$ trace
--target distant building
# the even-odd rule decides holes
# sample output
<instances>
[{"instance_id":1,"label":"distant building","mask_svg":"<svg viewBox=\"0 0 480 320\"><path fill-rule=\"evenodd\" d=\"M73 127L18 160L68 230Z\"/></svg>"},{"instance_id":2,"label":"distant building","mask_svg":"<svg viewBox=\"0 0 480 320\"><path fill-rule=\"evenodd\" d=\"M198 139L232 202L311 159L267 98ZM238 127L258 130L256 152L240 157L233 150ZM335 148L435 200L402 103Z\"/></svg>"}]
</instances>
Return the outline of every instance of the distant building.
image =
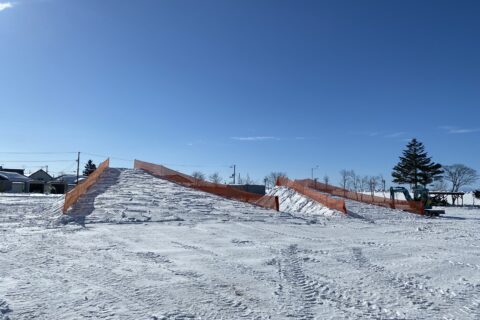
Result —
<instances>
[{"instance_id":1,"label":"distant building","mask_svg":"<svg viewBox=\"0 0 480 320\"><path fill-rule=\"evenodd\" d=\"M264 195L266 194L266 190L265 185L260 185L242 184L243 185L238 184L232 185L234 184L228 186L244 191L257 194Z\"/></svg>"},{"instance_id":2,"label":"distant building","mask_svg":"<svg viewBox=\"0 0 480 320\"><path fill-rule=\"evenodd\" d=\"M53 177L48 174L47 172L42 169L41 169L28 176L31 180L29 186L29 192L34 193L49 193L51 190L48 188L47 183L53 180Z\"/></svg>"},{"instance_id":3,"label":"distant building","mask_svg":"<svg viewBox=\"0 0 480 320\"><path fill-rule=\"evenodd\" d=\"M10 172L17 173L21 175L24 175L25 171L25 169L15 169L3 168L1 165L0 167L0 171L6 172Z\"/></svg>"},{"instance_id":4,"label":"distant building","mask_svg":"<svg viewBox=\"0 0 480 320\"><path fill-rule=\"evenodd\" d=\"M48 186L50 191L50 193L58 194L62 194L67 192L74 188L77 184L77 175L67 174L66 175L62 175L53 179L52 181L48 182ZM78 181L80 183L88 177L83 176L79 176Z\"/></svg>"},{"instance_id":5,"label":"distant building","mask_svg":"<svg viewBox=\"0 0 480 320\"><path fill-rule=\"evenodd\" d=\"M22 193L29 192L30 183L31 179L27 177L16 172L4 171L0 171L0 192Z\"/></svg>"},{"instance_id":6,"label":"distant building","mask_svg":"<svg viewBox=\"0 0 480 320\"><path fill-rule=\"evenodd\" d=\"M53 177L48 174L47 172L42 169L39 170L33 173L29 176L30 179L38 181L48 182L53 180Z\"/></svg>"}]
</instances>

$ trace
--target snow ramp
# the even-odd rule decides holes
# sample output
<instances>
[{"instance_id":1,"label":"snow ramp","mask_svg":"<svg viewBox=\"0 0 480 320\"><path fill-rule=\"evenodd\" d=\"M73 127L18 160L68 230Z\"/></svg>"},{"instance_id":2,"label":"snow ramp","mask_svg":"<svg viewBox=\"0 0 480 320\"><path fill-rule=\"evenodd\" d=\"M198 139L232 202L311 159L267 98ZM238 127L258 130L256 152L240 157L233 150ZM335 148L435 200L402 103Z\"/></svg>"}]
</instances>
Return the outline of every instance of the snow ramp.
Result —
<instances>
[{"instance_id":1,"label":"snow ramp","mask_svg":"<svg viewBox=\"0 0 480 320\"><path fill-rule=\"evenodd\" d=\"M85 194L81 196L64 217L63 222L76 221L80 223L101 223L105 222L120 223L161 222L186 221L183 223L219 219L223 221L233 220L250 221L263 220L277 215L276 211L268 210L248 203L231 200L195 189L182 186L164 179L160 179L140 169L130 169L106 168L97 181Z\"/></svg>"},{"instance_id":2,"label":"snow ramp","mask_svg":"<svg viewBox=\"0 0 480 320\"><path fill-rule=\"evenodd\" d=\"M320 193L306 185L301 184L296 181L292 181L287 178L279 177L276 183L277 186L282 186L290 188L301 194L310 198L331 209L333 209L341 212L347 214L345 203L344 199L336 199Z\"/></svg>"},{"instance_id":3,"label":"snow ramp","mask_svg":"<svg viewBox=\"0 0 480 320\"><path fill-rule=\"evenodd\" d=\"M73 189L68 192L65 196L65 199L63 209L63 213L65 214L71 206L77 202L80 197L86 193L88 189L92 187L97 181L100 176L109 166L109 159L107 159L103 162L102 162L96 170L88 176L88 178L79 184Z\"/></svg>"},{"instance_id":4,"label":"snow ramp","mask_svg":"<svg viewBox=\"0 0 480 320\"><path fill-rule=\"evenodd\" d=\"M309 179L305 179L303 180L295 180L296 183L302 186L324 193L329 194L335 197L340 197L346 199L382 207L401 210L422 215L425 213L423 203L415 201L393 200L385 197L381 197L373 195L368 195L361 193L351 191L341 188Z\"/></svg>"},{"instance_id":5,"label":"snow ramp","mask_svg":"<svg viewBox=\"0 0 480 320\"><path fill-rule=\"evenodd\" d=\"M278 196L279 198L280 209L282 212L286 212L295 216L299 214L304 217L330 217L339 216L343 214L336 210L331 209L310 198L303 195L290 188L277 186L270 190L268 194L274 196Z\"/></svg>"},{"instance_id":6,"label":"snow ramp","mask_svg":"<svg viewBox=\"0 0 480 320\"><path fill-rule=\"evenodd\" d=\"M228 185L204 181L168 168L164 166L137 160L134 163L134 168L143 170L155 176L181 185L187 187L192 188L220 196L226 198L250 203L262 207L279 211L279 205L278 198L273 196L256 194L236 189Z\"/></svg>"}]
</instances>

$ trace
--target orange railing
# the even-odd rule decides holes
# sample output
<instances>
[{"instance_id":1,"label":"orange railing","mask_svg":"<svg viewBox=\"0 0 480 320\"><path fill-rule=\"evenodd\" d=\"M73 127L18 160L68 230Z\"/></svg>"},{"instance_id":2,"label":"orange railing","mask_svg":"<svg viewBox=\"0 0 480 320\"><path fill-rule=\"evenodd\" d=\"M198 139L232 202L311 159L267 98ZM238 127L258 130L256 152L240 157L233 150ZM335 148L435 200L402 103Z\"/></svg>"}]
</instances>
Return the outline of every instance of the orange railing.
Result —
<instances>
[{"instance_id":1,"label":"orange railing","mask_svg":"<svg viewBox=\"0 0 480 320\"><path fill-rule=\"evenodd\" d=\"M277 179L276 186L284 186L292 189L299 193L308 197L314 200L331 209L337 210L342 212L346 214L347 212L344 200L340 199L335 199L324 194L320 193L306 185L301 183L297 181L292 181L287 178L281 177Z\"/></svg>"},{"instance_id":2,"label":"orange railing","mask_svg":"<svg viewBox=\"0 0 480 320\"><path fill-rule=\"evenodd\" d=\"M97 182L98 178L109 166L109 159L107 159L103 162L102 162L96 170L88 176L88 178L83 181L65 195L65 199L63 209L64 215L72 205L75 204L80 197L85 194L90 187Z\"/></svg>"},{"instance_id":3,"label":"orange railing","mask_svg":"<svg viewBox=\"0 0 480 320\"><path fill-rule=\"evenodd\" d=\"M194 178L194 177L175 171L164 166L138 160L134 160L134 168L143 170L155 176L178 184L227 198L246 202L269 209L279 210L278 198L276 197L265 195L261 195L236 189L228 185L213 183Z\"/></svg>"},{"instance_id":4,"label":"orange railing","mask_svg":"<svg viewBox=\"0 0 480 320\"><path fill-rule=\"evenodd\" d=\"M309 179L305 179L303 180L296 180L296 182L313 189L339 197L379 206L402 210L418 214L424 214L424 207L422 203L417 201L393 200L389 198L372 195L369 195L362 193L350 191L345 189L326 184Z\"/></svg>"}]
</instances>

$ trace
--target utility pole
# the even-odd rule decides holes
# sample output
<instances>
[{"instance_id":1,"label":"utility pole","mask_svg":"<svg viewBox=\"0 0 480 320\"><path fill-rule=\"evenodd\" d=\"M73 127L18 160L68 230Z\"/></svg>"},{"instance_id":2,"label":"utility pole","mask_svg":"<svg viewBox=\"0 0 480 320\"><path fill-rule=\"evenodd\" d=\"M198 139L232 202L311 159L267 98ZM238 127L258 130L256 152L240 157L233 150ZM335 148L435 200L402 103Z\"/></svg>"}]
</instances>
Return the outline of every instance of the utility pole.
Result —
<instances>
[{"instance_id":1,"label":"utility pole","mask_svg":"<svg viewBox=\"0 0 480 320\"><path fill-rule=\"evenodd\" d=\"M48 165L46 165L46 173L48 173Z\"/></svg>"},{"instance_id":2,"label":"utility pole","mask_svg":"<svg viewBox=\"0 0 480 320\"><path fill-rule=\"evenodd\" d=\"M233 173L231 177L232 179L233 177L233 184L235 184L236 180L235 181L236 175L236 166L235 164L230 167L231 169L233 166Z\"/></svg>"},{"instance_id":3,"label":"utility pole","mask_svg":"<svg viewBox=\"0 0 480 320\"><path fill-rule=\"evenodd\" d=\"M80 152L78 152L77 158L76 162L77 160L77 174L76 185L78 185L79 179L79 174L80 158Z\"/></svg>"}]
</instances>

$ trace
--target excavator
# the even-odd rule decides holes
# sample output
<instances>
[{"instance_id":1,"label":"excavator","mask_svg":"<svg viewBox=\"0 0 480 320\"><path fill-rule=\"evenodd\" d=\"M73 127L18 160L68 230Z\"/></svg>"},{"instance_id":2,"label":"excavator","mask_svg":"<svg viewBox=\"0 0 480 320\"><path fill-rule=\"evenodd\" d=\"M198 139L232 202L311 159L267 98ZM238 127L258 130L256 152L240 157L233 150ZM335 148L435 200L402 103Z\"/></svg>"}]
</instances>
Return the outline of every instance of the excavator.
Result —
<instances>
[{"instance_id":1,"label":"excavator","mask_svg":"<svg viewBox=\"0 0 480 320\"><path fill-rule=\"evenodd\" d=\"M409 201L415 201L422 202L424 206L425 215L432 216L438 216L442 214L446 214L444 210L432 209L432 203L434 202L434 198L430 196L428 189L423 187L414 187L413 189L414 195L412 199L410 193L406 188L402 187L391 187L390 190L391 199L395 201L395 193L403 193L406 200Z\"/></svg>"}]
</instances>

